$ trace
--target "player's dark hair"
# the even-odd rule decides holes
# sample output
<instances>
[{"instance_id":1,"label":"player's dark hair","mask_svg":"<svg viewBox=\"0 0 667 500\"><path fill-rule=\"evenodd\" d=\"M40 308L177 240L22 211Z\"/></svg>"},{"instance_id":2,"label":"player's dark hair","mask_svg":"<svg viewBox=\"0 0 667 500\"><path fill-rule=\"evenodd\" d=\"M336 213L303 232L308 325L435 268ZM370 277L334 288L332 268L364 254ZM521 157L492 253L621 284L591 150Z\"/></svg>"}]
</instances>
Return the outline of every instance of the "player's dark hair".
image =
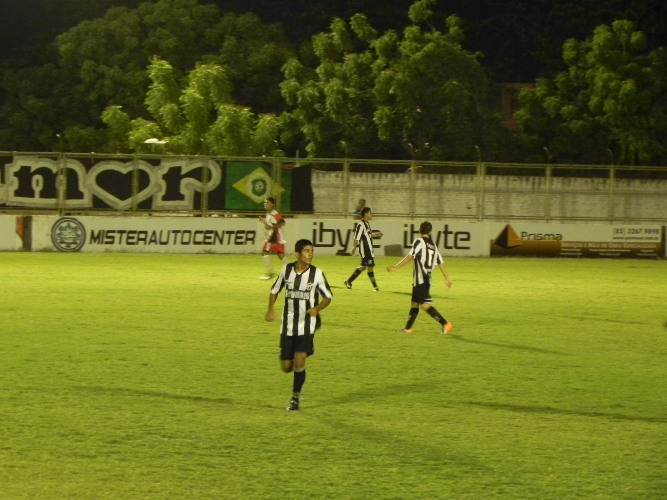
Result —
<instances>
[{"instance_id":1,"label":"player's dark hair","mask_svg":"<svg viewBox=\"0 0 667 500\"><path fill-rule=\"evenodd\" d=\"M268 201L275 205L276 201L275 203L275 198L273 197L268 197L264 200L267 201Z\"/></svg>"},{"instance_id":2,"label":"player's dark hair","mask_svg":"<svg viewBox=\"0 0 667 500\"><path fill-rule=\"evenodd\" d=\"M296 242L295 247L295 253L301 253L303 249L307 246L314 246L312 242L310 240L306 239L301 239Z\"/></svg>"},{"instance_id":3,"label":"player's dark hair","mask_svg":"<svg viewBox=\"0 0 667 500\"><path fill-rule=\"evenodd\" d=\"M364 207L360 212L360 216L363 218L367 213L371 211L371 208L369 207Z\"/></svg>"},{"instance_id":4,"label":"player's dark hair","mask_svg":"<svg viewBox=\"0 0 667 500\"><path fill-rule=\"evenodd\" d=\"M421 223L420 228L420 234L430 234L432 230L432 225L429 221L425 221Z\"/></svg>"}]
</instances>

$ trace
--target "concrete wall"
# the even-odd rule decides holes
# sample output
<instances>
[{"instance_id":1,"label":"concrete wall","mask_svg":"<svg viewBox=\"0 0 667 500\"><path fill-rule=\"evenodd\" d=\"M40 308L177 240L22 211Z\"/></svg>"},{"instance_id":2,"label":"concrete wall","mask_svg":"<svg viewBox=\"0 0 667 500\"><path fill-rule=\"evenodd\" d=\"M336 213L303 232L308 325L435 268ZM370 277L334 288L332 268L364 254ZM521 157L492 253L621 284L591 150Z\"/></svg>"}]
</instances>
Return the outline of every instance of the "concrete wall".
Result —
<instances>
[{"instance_id":1,"label":"concrete wall","mask_svg":"<svg viewBox=\"0 0 667 500\"><path fill-rule=\"evenodd\" d=\"M581 219L604 220L667 221L667 180L649 180L596 178L517 176L489 175L482 181L479 176L470 174L421 174L411 175L409 171L402 173L349 173L347 192L344 188L345 181L343 172L313 171L314 213L348 215L355 207L357 199L364 198L375 213L386 214L467 218L520 219Z\"/></svg>"}]
</instances>

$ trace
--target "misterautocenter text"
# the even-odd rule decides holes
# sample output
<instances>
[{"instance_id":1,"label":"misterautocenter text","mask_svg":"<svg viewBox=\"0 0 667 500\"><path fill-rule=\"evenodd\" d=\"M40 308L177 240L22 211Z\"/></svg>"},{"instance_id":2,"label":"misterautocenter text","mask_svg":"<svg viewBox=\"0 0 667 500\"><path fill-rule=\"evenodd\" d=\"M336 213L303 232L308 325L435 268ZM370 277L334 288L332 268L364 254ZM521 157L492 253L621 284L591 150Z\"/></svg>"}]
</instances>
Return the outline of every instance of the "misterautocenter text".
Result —
<instances>
[{"instance_id":1,"label":"misterautocenter text","mask_svg":"<svg viewBox=\"0 0 667 500\"><path fill-rule=\"evenodd\" d=\"M167 230L99 229L101 230L91 230L88 243L102 245L140 245L147 246L154 245L158 246L175 245L200 245L205 246L228 245L251 245L256 243L256 230L234 230L230 231L220 230L181 230L177 229Z\"/></svg>"}]
</instances>

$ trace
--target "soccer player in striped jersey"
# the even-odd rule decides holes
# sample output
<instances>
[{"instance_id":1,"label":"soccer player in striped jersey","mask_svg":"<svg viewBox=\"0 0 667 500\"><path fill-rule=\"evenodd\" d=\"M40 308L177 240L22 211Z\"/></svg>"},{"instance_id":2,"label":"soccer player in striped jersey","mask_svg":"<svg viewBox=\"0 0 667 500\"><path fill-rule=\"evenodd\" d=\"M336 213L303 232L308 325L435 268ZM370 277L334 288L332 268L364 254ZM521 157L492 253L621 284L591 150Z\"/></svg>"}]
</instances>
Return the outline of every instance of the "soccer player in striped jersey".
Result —
<instances>
[{"instance_id":1,"label":"soccer player in striped jersey","mask_svg":"<svg viewBox=\"0 0 667 500\"><path fill-rule=\"evenodd\" d=\"M443 274L446 287L450 288L452 284L450 280L441 255L431 237L432 224L426 220L420 224L420 236L414 240L411 252L395 265L387 268L389 272L395 271L411 261L414 261L413 282L411 307L406 325L400 331L408 334L413 333L413 325L418 315L420 307L441 325L441 334L446 335L453 327L452 323L447 321L432 305L432 300L430 296L431 275L434 268L438 267Z\"/></svg>"},{"instance_id":2,"label":"soccer player in striped jersey","mask_svg":"<svg viewBox=\"0 0 667 500\"><path fill-rule=\"evenodd\" d=\"M360 266L356 268L349 278L343 282L348 289L351 289L354 281L362 272L367 270L367 274L371 282L374 291L379 291L374 274L374 270L375 262L374 263L373 239L383 237L381 232L372 230L369 222L373 217L372 211L369 207L365 207L360 211L361 219L355 227L353 247L350 252L350 255L354 255L357 248L359 248L361 260Z\"/></svg>"},{"instance_id":3,"label":"soccer player in striped jersey","mask_svg":"<svg viewBox=\"0 0 667 500\"><path fill-rule=\"evenodd\" d=\"M281 317L280 358L282 371L286 373L294 372L292 398L286 410L291 411L299 410L299 398L306 379L306 361L309 356L314 354L314 336L321 323L319 313L330 304L333 296L330 287L322 270L311 264L314 251L313 243L306 239L299 239L295 245L296 261L283 266L270 291L268 307L265 318L268 322L275 320L274 305L281 290L285 288L285 302Z\"/></svg>"}]
</instances>

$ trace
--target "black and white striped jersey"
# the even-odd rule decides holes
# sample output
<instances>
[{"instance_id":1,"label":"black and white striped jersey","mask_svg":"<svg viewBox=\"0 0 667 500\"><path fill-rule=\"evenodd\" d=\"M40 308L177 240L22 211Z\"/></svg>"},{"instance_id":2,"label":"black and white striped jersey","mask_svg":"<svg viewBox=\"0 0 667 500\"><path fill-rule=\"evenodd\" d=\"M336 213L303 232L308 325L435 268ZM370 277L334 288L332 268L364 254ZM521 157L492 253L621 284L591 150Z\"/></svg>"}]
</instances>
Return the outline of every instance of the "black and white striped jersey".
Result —
<instances>
[{"instance_id":1,"label":"black and white striped jersey","mask_svg":"<svg viewBox=\"0 0 667 500\"><path fill-rule=\"evenodd\" d=\"M443 263L443 259L437 247L433 242L431 238L421 237L414 240L410 254L413 258L414 262L413 283L413 287L426 282L430 284L431 278L431 274L434 268Z\"/></svg>"},{"instance_id":2,"label":"black and white striped jersey","mask_svg":"<svg viewBox=\"0 0 667 500\"><path fill-rule=\"evenodd\" d=\"M354 238L358 243L361 258L373 258L374 256L373 249L372 232L370 224L366 221L359 221L355 227Z\"/></svg>"},{"instance_id":3,"label":"black and white striped jersey","mask_svg":"<svg viewBox=\"0 0 667 500\"><path fill-rule=\"evenodd\" d=\"M288 336L299 335L314 335L320 324L320 316L314 317L307 314L308 310L319 304L320 297L332 299L331 289L321 269L311 265L310 267L300 274L296 271L296 262L285 264L273 285L270 293L277 296L284 287L285 291L285 303L281 318L281 333Z\"/></svg>"}]
</instances>

